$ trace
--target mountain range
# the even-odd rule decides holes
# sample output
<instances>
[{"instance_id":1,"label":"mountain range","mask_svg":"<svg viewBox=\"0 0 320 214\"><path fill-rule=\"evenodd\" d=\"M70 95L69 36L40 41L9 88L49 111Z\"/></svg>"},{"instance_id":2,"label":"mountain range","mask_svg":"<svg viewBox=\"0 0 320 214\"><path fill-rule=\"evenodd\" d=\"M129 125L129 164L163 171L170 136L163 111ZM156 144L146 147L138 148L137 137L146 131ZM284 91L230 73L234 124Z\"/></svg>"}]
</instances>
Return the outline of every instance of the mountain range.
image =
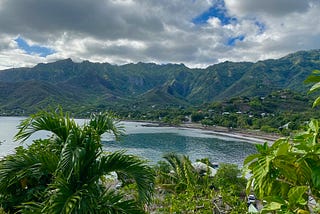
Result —
<instances>
[{"instance_id":1,"label":"mountain range","mask_svg":"<svg viewBox=\"0 0 320 214\"><path fill-rule=\"evenodd\" d=\"M19 111L30 113L40 108L59 105L70 110L85 111L97 108L104 108L108 109L156 106L177 106L200 105L204 103L228 99L240 96L250 97L255 96L264 96L276 90L289 89L298 92L305 93L311 87L302 83L312 71L320 68L320 49L293 53L278 59L272 59L255 62L225 62L213 65L203 69L191 69L182 64L168 64L162 65L151 63L142 63L119 65L114 65L107 63L94 63L87 61L77 63L67 59L45 64L41 63L31 68L14 68L0 71L0 112Z\"/></svg>"}]
</instances>

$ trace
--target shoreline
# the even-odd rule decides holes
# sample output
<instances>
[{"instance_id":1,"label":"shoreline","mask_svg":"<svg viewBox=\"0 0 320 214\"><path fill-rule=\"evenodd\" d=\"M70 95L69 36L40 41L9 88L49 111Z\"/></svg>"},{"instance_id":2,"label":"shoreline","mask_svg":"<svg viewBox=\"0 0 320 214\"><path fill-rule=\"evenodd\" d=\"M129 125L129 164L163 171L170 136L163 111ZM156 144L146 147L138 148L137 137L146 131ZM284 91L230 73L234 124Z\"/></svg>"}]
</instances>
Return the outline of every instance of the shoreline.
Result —
<instances>
[{"instance_id":1,"label":"shoreline","mask_svg":"<svg viewBox=\"0 0 320 214\"><path fill-rule=\"evenodd\" d=\"M127 122L137 122L148 123L147 125L143 125L143 126L156 127L174 127L178 128L195 129L206 131L207 131L207 134L217 135L218 136L229 137L249 142L250 143L258 144L262 144L266 142L270 145L278 139L285 137L275 133L268 133L262 132L259 130L234 129L230 129L225 127L217 126L203 126L202 124L196 123L184 123L177 125L170 125L152 121L128 121L127 119Z\"/></svg>"},{"instance_id":2,"label":"shoreline","mask_svg":"<svg viewBox=\"0 0 320 214\"><path fill-rule=\"evenodd\" d=\"M262 144L266 142L269 144L271 144L283 136L273 133L266 133L262 132L259 130L255 130L235 129L229 129L225 127L215 126L203 126L200 124L195 123L192 123L188 124L182 124L177 127L198 129L206 131L215 135L229 137L236 138L236 139L248 141L249 143Z\"/></svg>"}]
</instances>

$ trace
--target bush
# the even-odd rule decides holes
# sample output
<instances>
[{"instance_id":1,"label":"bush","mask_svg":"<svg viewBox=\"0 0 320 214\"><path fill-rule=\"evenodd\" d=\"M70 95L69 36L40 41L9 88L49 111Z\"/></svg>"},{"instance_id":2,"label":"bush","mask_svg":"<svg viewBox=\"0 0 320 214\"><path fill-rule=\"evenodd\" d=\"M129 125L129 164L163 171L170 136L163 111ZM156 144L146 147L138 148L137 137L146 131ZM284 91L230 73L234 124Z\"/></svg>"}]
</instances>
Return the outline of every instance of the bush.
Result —
<instances>
[{"instance_id":1,"label":"bush","mask_svg":"<svg viewBox=\"0 0 320 214\"><path fill-rule=\"evenodd\" d=\"M264 125L262 126L261 126L260 130L264 132L271 133L278 132L278 129L272 127L268 125Z\"/></svg>"}]
</instances>

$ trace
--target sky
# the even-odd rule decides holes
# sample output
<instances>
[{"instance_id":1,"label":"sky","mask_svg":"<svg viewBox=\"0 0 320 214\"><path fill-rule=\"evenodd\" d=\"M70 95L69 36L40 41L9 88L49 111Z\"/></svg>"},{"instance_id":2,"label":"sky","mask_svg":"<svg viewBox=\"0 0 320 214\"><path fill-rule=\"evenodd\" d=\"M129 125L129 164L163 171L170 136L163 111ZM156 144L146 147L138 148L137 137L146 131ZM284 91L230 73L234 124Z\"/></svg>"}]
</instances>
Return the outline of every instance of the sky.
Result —
<instances>
[{"instance_id":1,"label":"sky","mask_svg":"<svg viewBox=\"0 0 320 214\"><path fill-rule=\"evenodd\" d=\"M106 62L119 65L128 63L151 62L159 64L176 63L182 63L191 68L204 68L210 65L226 61L255 61L273 58L278 58L300 50L320 49L320 0L93 0L0 0L0 69L20 67L31 67L39 63L53 62L59 60L69 58L76 62L87 60L94 62Z\"/></svg>"}]
</instances>

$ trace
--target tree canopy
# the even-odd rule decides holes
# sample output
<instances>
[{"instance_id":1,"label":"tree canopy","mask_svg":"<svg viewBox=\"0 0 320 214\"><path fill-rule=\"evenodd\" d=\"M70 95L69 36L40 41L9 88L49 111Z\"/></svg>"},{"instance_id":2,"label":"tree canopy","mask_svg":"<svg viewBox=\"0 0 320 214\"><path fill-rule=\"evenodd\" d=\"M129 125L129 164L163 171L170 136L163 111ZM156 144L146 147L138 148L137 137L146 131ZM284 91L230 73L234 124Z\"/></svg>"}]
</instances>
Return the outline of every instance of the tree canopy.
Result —
<instances>
[{"instance_id":1,"label":"tree canopy","mask_svg":"<svg viewBox=\"0 0 320 214\"><path fill-rule=\"evenodd\" d=\"M121 136L121 130L112 114L106 113L92 115L88 122L81 126L61 110L48 112L42 111L22 121L20 127L15 139L25 141L34 133L41 130L49 131L54 134L49 138L36 140L26 148L18 147L15 154L6 156L0 163L0 204L6 210L12 212L65 213L144 213L143 205L151 202L153 192L154 172L146 162L135 156L127 155L122 151L111 153L102 150L101 135L108 131L117 137ZM115 171L119 179L125 178L131 180L136 184L137 196L133 195L129 197L111 185L106 176Z\"/></svg>"}]
</instances>

